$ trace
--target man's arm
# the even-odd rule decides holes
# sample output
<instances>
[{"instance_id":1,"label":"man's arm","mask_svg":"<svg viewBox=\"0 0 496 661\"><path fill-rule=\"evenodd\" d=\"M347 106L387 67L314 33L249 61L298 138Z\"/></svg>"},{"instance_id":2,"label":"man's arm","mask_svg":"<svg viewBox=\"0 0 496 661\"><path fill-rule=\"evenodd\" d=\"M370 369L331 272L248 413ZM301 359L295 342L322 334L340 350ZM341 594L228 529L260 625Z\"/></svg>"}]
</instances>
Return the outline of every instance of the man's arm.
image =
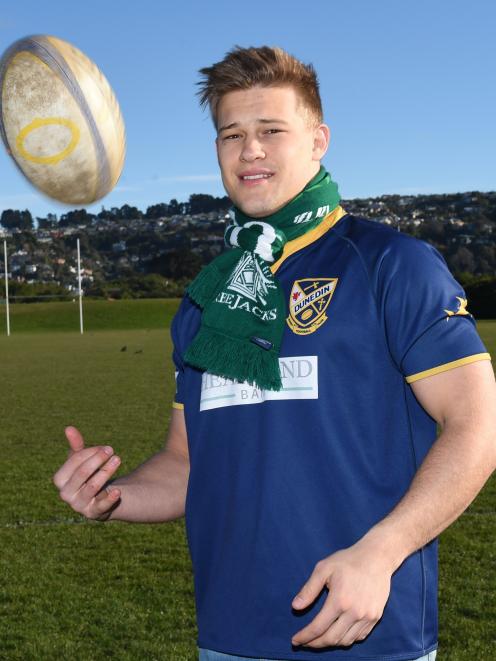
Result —
<instances>
[{"instance_id":1,"label":"man's arm","mask_svg":"<svg viewBox=\"0 0 496 661\"><path fill-rule=\"evenodd\" d=\"M189 459L187 437L183 410L173 409L167 441L164 448L129 474L113 481L110 486L104 487L120 465L120 458L113 454L113 449L100 446L85 448L83 438L78 430L72 427L65 429L71 449L70 457L54 476L53 480L60 492L60 497L76 511L89 518L103 520L113 519L134 522L163 522L184 516L186 492L189 474Z\"/></svg>"},{"instance_id":2,"label":"man's arm","mask_svg":"<svg viewBox=\"0 0 496 661\"><path fill-rule=\"evenodd\" d=\"M293 602L293 608L305 608L315 600L326 585L330 592L322 609L310 624L293 636L292 643L318 648L330 645L349 645L366 637L381 617L389 595L391 576L407 557L433 539L461 514L476 496L496 466L496 385L490 361L480 361L412 382L412 388L420 404L441 425L442 431L417 472L408 491L395 508L352 547L337 552L318 562L312 574Z\"/></svg>"}]
</instances>

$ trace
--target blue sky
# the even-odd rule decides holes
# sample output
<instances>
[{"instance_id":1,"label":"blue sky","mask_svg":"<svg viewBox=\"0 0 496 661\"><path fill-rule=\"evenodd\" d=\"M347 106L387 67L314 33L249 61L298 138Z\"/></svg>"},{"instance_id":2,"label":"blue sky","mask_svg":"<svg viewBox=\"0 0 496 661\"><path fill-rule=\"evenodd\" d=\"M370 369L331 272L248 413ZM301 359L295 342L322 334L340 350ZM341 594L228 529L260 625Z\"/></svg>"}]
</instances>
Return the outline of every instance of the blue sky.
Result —
<instances>
[{"instance_id":1,"label":"blue sky","mask_svg":"<svg viewBox=\"0 0 496 661\"><path fill-rule=\"evenodd\" d=\"M249 3L227 1L107 0L65 1L0 0L0 52L18 38L31 34L51 34L72 42L99 65L115 91L126 123L127 141L126 163L117 188L89 210L129 203L144 210L151 204L172 199L186 200L191 193L224 194L214 151L214 130L207 113L200 111L195 94L198 69L218 61L234 45L279 45L316 68L319 75L326 122L331 126L331 146L324 160L344 198L392 194L441 193L474 190L496 190L496 39L496 4L491 0L475 0L470 3L457 0L346 0L295 0ZM0 212L6 208L30 209L34 215L65 212L68 208L41 195L24 180L2 148L0 152Z\"/></svg>"}]
</instances>

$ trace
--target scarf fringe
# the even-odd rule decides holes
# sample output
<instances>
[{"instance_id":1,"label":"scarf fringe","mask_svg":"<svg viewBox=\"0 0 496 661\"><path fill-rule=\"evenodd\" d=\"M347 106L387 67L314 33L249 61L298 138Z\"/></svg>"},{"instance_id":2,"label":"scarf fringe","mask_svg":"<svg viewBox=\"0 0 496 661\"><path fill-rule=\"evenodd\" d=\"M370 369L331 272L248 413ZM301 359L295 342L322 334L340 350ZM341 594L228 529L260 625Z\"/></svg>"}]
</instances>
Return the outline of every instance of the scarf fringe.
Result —
<instances>
[{"instance_id":1,"label":"scarf fringe","mask_svg":"<svg viewBox=\"0 0 496 661\"><path fill-rule=\"evenodd\" d=\"M219 376L239 382L239 375L243 374L244 380L254 387L278 391L282 389L282 384L277 353L273 350L265 350L243 338L229 337L203 325L184 355L184 360L194 366Z\"/></svg>"}]
</instances>

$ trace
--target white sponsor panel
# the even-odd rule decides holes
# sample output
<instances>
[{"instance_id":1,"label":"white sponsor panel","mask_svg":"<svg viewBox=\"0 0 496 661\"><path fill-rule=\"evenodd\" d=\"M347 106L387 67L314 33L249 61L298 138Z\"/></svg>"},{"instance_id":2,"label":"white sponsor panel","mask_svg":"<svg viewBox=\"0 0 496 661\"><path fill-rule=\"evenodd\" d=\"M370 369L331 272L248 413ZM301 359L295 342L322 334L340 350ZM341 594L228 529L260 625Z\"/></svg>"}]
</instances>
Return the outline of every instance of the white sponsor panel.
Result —
<instances>
[{"instance_id":1,"label":"white sponsor panel","mask_svg":"<svg viewBox=\"0 0 496 661\"><path fill-rule=\"evenodd\" d=\"M280 358L279 362L283 387L282 391L272 391L259 389L246 383L237 382L205 372L202 376L202 383L200 405L200 411L230 406L261 403L265 401L274 400L318 399L318 356L296 356Z\"/></svg>"}]
</instances>

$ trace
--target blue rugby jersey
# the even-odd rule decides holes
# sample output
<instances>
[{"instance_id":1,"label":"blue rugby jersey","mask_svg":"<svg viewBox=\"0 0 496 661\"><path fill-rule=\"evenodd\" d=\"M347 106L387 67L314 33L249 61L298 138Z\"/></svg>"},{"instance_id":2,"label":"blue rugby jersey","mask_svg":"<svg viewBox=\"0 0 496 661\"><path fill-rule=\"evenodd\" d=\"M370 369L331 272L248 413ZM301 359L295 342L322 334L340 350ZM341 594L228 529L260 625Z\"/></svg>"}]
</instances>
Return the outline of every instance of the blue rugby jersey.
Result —
<instances>
[{"instance_id":1,"label":"blue rugby jersey","mask_svg":"<svg viewBox=\"0 0 496 661\"><path fill-rule=\"evenodd\" d=\"M327 590L303 613L291 610L291 602L320 559L355 543L399 502L436 437L436 423L419 405L409 384L419 378L477 360L490 358L478 335L462 289L452 277L441 255L427 244L338 208L319 227L287 245L282 260L273 267L285 292L288 316L279 360L284 388L281 392L266 392L199 371L184 363L182 356L199 328L201 310L186 296L173 322L172 331L177 379L176 407L184 408L191 466L186 502L186 531L193 564L199 646L230 654L279 659L366 660L397 661L416 658L437 647L437 545L435 541L408 557L393 576L390 595L382 618L367 639L348 648L311 649L291 646L291 636L308 624L322 608ZM236 293L227 304L236 305Z\"/></svg>"}]
</instances>

